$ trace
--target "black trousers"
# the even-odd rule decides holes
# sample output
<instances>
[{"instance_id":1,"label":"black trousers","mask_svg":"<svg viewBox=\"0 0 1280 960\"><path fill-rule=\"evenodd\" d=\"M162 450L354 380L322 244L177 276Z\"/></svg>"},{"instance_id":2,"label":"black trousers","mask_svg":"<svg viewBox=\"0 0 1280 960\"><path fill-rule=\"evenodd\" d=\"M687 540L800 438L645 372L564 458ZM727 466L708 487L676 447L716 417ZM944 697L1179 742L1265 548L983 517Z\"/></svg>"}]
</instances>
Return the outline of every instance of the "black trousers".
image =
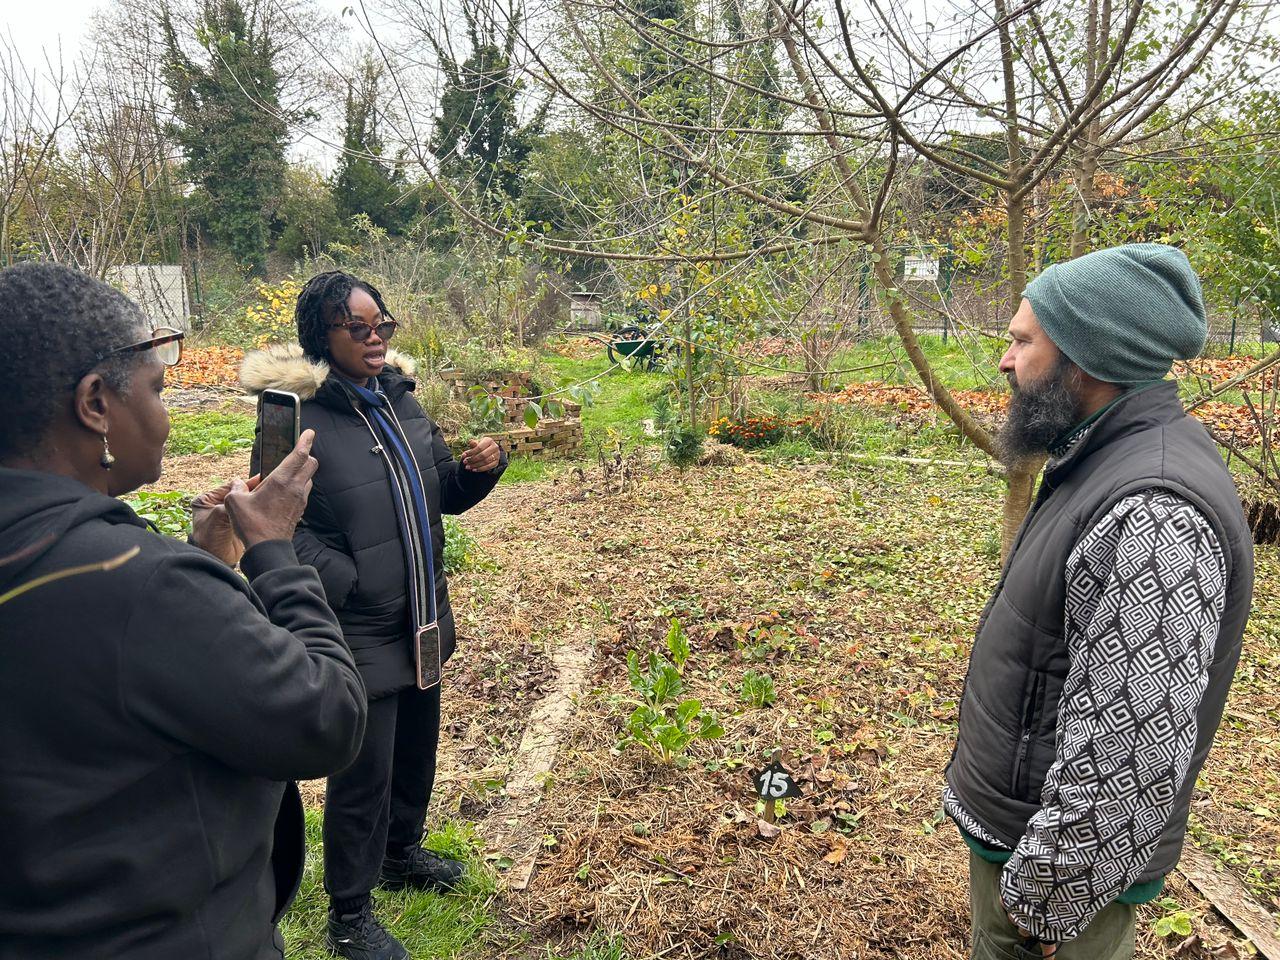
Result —
<instances>
[{"instance_id":1,"label":"black trousers","mask_svg":"<svg viewBox=\"0 0 1280 960\"><path fill-rule=\"evenodd\" d=\"M434 781L440 722L440 686L426 692L413 687L369 703L367 725L361 750L353 764L327 781L323 826L325 888L335 906L346 911L365 901L377 882L384 856L403 859L407 849L418 846L423 836L426 813Z\"/></svg>"}]
</instances>

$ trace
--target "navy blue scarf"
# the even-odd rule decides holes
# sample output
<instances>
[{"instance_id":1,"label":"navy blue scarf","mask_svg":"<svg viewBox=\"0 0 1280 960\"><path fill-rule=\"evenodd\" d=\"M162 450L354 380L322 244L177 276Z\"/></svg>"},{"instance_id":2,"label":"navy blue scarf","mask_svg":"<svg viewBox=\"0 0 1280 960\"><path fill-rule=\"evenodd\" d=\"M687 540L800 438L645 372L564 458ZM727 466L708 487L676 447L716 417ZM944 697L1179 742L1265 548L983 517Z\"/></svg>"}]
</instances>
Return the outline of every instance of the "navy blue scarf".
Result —
<instances>
[{"instance_id":1,"label":"navy blue scarf","mask_svg":"<svg viewBox=\"0 0 1280 960\"><path fill-rule=\"evenodd\" d=\"M351 387L363 403L381 440L395 462L396 472L406 482L412 502L412 510L401 510L403 533L416 540L426 569L426 583L423 587L428 605L429 617L415 627L435 623L437 619L434 560L429 514L420 474L408 449L407 439L401 434L387 398L373 378L373 390L351 383ZM399 482L392 477L393 497L399 499L403 497Z\"/></svg>"}]
</instances>

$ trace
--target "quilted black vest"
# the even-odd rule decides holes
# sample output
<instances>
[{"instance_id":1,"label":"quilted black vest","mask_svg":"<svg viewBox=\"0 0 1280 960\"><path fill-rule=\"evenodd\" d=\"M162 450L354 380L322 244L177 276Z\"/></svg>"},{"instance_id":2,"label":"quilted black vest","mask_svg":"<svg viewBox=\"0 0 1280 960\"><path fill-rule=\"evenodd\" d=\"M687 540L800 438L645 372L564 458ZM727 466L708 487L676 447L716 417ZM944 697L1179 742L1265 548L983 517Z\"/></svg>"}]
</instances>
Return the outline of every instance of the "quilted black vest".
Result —
<instances>
[{"instance_id":1,"label":"quilted black vest","mask_svg":"<svg viewBox=\"0 0 1280 960\"><path fill-rule=\"evenodd\" d=\"M1044 778L1055 758L1059 703L1069 666L1064 630L1065 566L1077 542L1123 498L1148 488L1164 488L1190 501L1211 522L1227 559L1227 595L1208 684L1199 708L1196 744L1189 769L1153 856L1135 883L1144 883L1169 873L1179 860L1193 788L1220 721L1240 653L1242 635L1250 610L1253 580L1253 544L1233 482L1206 429L1184 411L1173 382L1167 381L1126 395L1100 417L1083 440L1046 473L979 624L960 709L958 741L946 772L947 782L967 811L1000 841L1014 848L1039 805Z\"/></svg>"}]
</instances>

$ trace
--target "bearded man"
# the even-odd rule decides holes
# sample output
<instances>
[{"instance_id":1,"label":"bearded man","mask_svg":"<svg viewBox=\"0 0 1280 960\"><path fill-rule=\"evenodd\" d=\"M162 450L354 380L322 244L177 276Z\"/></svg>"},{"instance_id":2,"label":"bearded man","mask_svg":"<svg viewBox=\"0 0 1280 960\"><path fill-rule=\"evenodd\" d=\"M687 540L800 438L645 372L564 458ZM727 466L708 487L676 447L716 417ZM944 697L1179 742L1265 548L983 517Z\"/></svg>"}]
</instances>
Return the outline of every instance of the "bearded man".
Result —
<instances>
[{"instance_id":1,"label":"bearded man","mask_svg":"<svg viewBox=\"0 0 1280 960\"><path fill-rule=\"evenodd\" d=\"M1051 267L1029 284L1008 330L1013 341L998 366L1013 386L1009 415L1000 437L1002 459L1011 464L1048 456L1039 490L980 621L962 699L957 743L945 775L944 806L969 846L973 959L1053 956L1066 960L1109 960L1134 957L1135 905L1155 898L1180 857L1193 788L1222 716L1252 600L1253 545L1232 480L1205 428L1186 414L1168 374L1174 360L1195 358L1206 342L1207 328L1200 283L1183 253L1166 245L1144 244L1111 248Z\"/></svg>"}]
</instances>

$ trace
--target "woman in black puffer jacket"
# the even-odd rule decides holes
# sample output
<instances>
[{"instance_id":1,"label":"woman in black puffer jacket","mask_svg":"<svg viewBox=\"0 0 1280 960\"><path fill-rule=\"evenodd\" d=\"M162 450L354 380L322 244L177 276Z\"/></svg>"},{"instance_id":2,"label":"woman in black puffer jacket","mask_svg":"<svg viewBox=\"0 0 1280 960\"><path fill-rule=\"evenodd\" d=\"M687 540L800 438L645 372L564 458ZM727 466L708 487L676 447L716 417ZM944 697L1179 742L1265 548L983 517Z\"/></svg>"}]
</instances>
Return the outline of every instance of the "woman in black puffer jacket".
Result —
<instances>
[{"instance_id":1,"label":"woman in black puffer jacket","mask_svg":"<svg viewBox=\"0 0 1280 960\"><path fill-rule=\"evenodd\" d=\"M324 814L325 886L330 897L329 940L339 955L358 960L397 960L408 955L372 914L372 886L449 888L462 877L462 864L427 853L420 845L434 774L439 731L440 689L431 676L453 652L456 637L444 573L442 514L458 514L480 502L495 487L507 461L493 439L474 440L458 461L413 396L412 360L387 349L396 325L376 288L340 271L312 277L296 305L300 346L274 347L245 357L241 383L254 394L270 388L295 393L302 399L302 428L315 430L314 456L319 463L310 500L294 541L299 559L316 567L369 692L369 718L361 754L350 768L328 779Z\"/></svg>"}]
</instances>

